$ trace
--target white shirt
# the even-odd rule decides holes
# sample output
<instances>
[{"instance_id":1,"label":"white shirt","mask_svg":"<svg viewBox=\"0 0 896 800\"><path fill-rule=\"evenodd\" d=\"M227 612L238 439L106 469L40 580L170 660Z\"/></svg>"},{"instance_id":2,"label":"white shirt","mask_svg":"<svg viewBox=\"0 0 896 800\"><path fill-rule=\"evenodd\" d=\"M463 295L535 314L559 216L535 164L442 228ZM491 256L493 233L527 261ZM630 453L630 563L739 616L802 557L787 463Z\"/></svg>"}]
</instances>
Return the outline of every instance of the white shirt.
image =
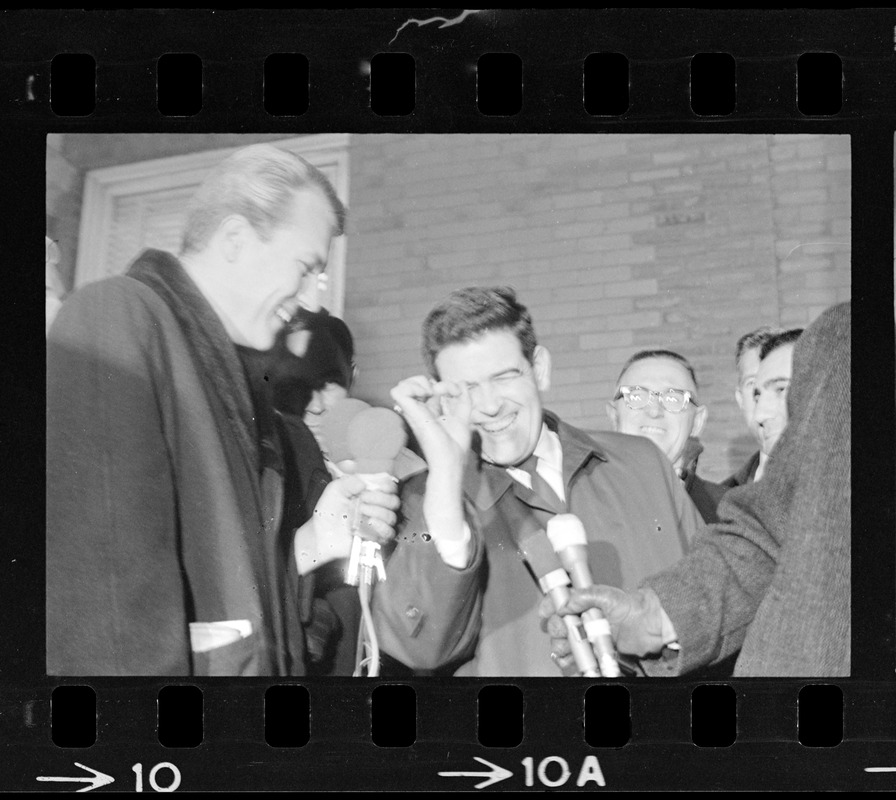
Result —
<instances>
[{"instance_id":1,"label":"white shirt","mask_svg":"<svg viewBox=\"0 0 896 800\"><path fill-rule=\"evenodd\" d=\"M540 436L533 453L538 458L536 470L537 474L544 479L562 502L566 500L564 483L562 473L562 448L558 435L543 424ZM509 467L505 470L515 480L531 490L531 475L524 470L514 467Z\"/></svg>"}]
</instances>

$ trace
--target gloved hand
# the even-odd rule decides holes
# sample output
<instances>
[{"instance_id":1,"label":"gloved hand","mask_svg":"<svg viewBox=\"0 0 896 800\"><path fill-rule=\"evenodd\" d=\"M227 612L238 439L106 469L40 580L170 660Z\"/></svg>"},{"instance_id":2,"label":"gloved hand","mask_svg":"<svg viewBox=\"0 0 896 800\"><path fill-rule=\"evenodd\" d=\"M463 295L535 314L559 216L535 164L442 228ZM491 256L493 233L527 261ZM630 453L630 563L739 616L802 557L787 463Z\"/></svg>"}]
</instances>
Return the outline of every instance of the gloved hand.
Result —
<instances>
[{"instance_id":1,"label":"gloved hand","mask_svg":"<svg viewBox=\"0 0 896 800\"><path fill-rule=\"evenodd\" d=\"M543 629L551 635L552 653L557 654L555 659L562 670L571 652L568 641L566 627L559 615L580 614L588 608L596 608L603 612L610 625L618 652L640 657L661 652L664 646L676 638L673 630L654 591L648 587L629 593L617 588L595 584L587 589L573 589L569 599L557 614L549 597L544 598L539 609Z\"/></svg>"}]
</instances>

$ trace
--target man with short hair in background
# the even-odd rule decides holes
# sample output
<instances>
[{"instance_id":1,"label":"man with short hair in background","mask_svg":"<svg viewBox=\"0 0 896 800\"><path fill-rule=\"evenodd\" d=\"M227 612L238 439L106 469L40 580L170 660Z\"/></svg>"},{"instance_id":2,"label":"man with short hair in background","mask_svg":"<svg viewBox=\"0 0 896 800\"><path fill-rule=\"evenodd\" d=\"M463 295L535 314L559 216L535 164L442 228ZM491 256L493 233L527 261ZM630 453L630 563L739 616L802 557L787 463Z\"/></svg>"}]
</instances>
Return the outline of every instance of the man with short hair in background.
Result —
<instances>
[{"instance_id":1,"label":"man with short hair in background","mask_svg":"<svg viewBox=\"0 0 896 800\"><path fill-rule=\"evenodd\" d=\"M238 149L209 173L190 203L179 257L156 250L143 251L124 274L90 284L68 297L49 332L47 394L47 673L55 675L304 675L304 634L297 616L298 576L322 562L349 554L353 532L346 523L357 497L367 537L385 541L394 533L396 495L370 491L354 476L328 484L310 519L295 531L283 529L283 448L252 352L269 350L278 332L301 305L315 308L319 273L326 267L331 238L343 232L345 210L324 175L302 159L268 144Z\"/></svg>"},{"instance_id":2,"label":"man with short hair in background","mask_svg":"<svg viewBox=\"0 0 896 800\"><path fill-rule=\"evenodd\" d=\"M787 398L793 367L793 354L795 344L803 332L802 328L793 328L770 336L763 344L760 350L760 361L753 390L754 404L754 419L760 439L761 449L766 455L766 461L772 456L774 448L788 424Z\"/></svg>"},{"instance_id":3,"label":"man with short hair in background","mask_svg":"<svg viewBox=\"0 0 896 800\"><path fill-rule=\"evenodd\" d=\"M770 337L783 332L783 329L767 326L762 326L740 337L736 345L735 359L738 376L735 398L750 432L760 447L739 470L720 484L728 488L746 484L761 478L768 455L762 448L763 440L755 419L756 400L754 391L762 346Z\"/></svg>"},{"instance_id":4,"label":"man with short hair in background","mask_svg":"<svg viewBox=\"0 0 896 800\"><path fill-rule=\"evenodd\" d=\"M662 450L683 482L687 492L705 523L717 521L716 508L725 490L715 484L697 476L697 460L703 448L698 439L707 419L707 408L698 402L696 374L689 361L677 352L664 349L643 350L628 358L619 375L613 400L607 403L606 410L615 431L650 439Z\"/></svg>"}]
</instances>

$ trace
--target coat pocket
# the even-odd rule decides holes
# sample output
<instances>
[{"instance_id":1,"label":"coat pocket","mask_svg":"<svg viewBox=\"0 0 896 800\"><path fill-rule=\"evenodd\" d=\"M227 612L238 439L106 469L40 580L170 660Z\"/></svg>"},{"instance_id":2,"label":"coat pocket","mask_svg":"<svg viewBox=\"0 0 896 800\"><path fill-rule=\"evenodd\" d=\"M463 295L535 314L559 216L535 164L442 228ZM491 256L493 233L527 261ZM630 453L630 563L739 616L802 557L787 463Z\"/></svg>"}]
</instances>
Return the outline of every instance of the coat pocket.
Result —
<instances>
[{"instance_id":1,"label":"coat pocket","mask_svg":"<svg viewBox=\"0 0 896 800\"><path fill-rule=\"evenodd\" d=\"M240 676L257 676L261 673L259 669L260 659L257 651L258 637L255 633L236 641L200 652L192 652L194 675L199 676L217 677Z\"/></svg>"}]
</instances>

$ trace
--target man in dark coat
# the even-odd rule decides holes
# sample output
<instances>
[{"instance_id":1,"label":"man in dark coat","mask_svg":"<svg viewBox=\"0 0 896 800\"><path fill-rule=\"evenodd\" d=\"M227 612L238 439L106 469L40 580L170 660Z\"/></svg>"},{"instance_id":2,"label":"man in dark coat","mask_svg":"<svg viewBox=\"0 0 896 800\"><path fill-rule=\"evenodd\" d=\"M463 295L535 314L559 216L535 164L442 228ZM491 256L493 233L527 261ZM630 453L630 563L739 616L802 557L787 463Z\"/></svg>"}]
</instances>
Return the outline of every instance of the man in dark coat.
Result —
<instances>
[{"instance_id":1,"label":"man in dark coat","mask_svg":"<svg viewBox=\"0 0 896 800\"><path fill-rule=\"evenodd\" d=\"M365 491L361 480L352 478L330 484L308 522L283 539L283 443L269 423L235 345L265 351L300 304L316 304L317 275L325 266L332 236L342 233L344 209L324 175L300 158L271 146L258 145L237 151L210 173L189 206L180 257L146 250L124 274L86 286L67 299L49 333L47 400L47 672L56 675L295 675L304 673L304 643L296 605L298 575L348 552L352 532L343 521L358 496L367 536L386 539L392 534L396 496Z\"/></svg>"},{"instance_id":2,"label":"man in dark coat","mask_svg":"<svg viewBox=\"0 0 896 800\"><path fill-rule=\"evenodd\" d=\"M385 569L389 580L376 586L374 610L382 651L413 669L477 676L559 676L536 613L542 593L533 574L541 568L526 549L529 536L551 548L545 533L558 513L575 514L585 529L591 573L618 586L633 586L652 571L676 563L701 525L694 507L661 451L645 439L604 432L592 438L543 409L541 396L550 386L550 353L536 343L531 317L510 288L472 288L456 291L431 312L424 324L424 351L431 376L406 379L391 394L415 433L430 471L409 481L402 495L404 520Z\"/></svg>"},{"instance_id":3,"label":"man in dark coat","mask_svg":"<svg viewBox=\"0 0 896 800\"><path fill-rule=\"evenodd\" d=\"M788 393L789 423L775 447L763 480L728 491L719 507L720 523L708 527L689 555L677 565L647 580L641 590L630 594L604 585L574 593L564 611L579 614L587 607L599 607L610 621L620 651L640 656L659 653L677 639L679 654L653 663L652 673L680 674L720 660L741 647L734 676L772 677L845 676L850 673L850 306L847 302L828 309L800 335L793 352L793 379ZM569 653L563 626L545 603L543 608L559 659Z\"/></svg>"}]
</instances>

